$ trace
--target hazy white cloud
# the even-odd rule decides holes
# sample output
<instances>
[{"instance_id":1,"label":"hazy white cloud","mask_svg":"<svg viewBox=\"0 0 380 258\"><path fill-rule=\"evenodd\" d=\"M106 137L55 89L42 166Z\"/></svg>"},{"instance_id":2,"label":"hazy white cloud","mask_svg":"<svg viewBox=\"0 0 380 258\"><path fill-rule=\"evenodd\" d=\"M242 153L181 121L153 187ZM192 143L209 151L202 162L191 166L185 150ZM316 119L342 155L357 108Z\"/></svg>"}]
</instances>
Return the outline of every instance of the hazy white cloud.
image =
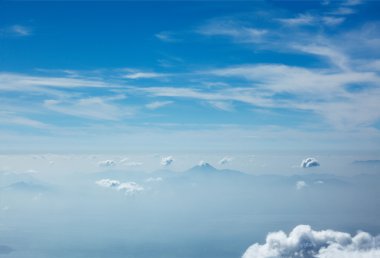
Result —
<instances>
[{"instance_id":1,"label":"hazy white cloud","mask_svg":"<svg viewBox=\"0 0 380 258\"><path fill-rule=\"evenodd\" d=\"M326 25L331 26L335 26L339 25L345 21L347 19L343 17L341 17L325 16L323 17L322 18L322 22Z\"/></svg>"},{"instance_id":2,"label":"hazy white cloud","mask_svg":"<svg viewBox=\"0 0 380 258\"><path fill-rule=\"evenodd\" d=\"M160 32L156 34L155 35L156 38L164 42L177 42L181 40L175 36L173 32L165 31L161 31L163 32Z\"/></svg>"},{"instance_id":3,"label":"hazy white cloud","mask_svg":"<svg viewBox=\"0 0 380 258\"><path fill-rule=\"evenodd\" d=\"M118 180L106 179L102 179L95 182L98 185L102 187L108 188L112 188L117 190L118 191L122 191L126 194L132 194L143 191L144 189L143 187L135 182L131 181L132 182L121 182Z\"/></svg>"},{"instance_id":4,"label":"hazy white cloud","mask_svg":"<svg viewBox=\"0 0 380 258\"><path fill-rule=\"evenodd\" d=\"M232 158L230 157L226 157L228 156L224 157L219 161L220 166L221 165L225 165L231 162L232 160Z\"/></svg>"},{"instance_id":5,"label":"hazy white cloud","mask_svg":"<svg viewBox=\"0 0 380 258\"><path fill-rule=\"evenodd\" d=\"M144 189L143 187L135 182L124 182L126 183L121 183L117 188L117 190L126 192L124 193L126 194L132 194L143 191Z\"/></svg>"},{"instance_id":6,"label":"hazy white cloud","mask_svg":"<svg viewBox=\"0 0 380 258\"><path fill-rule=\"evenodd\" d=\"M321 165L320 164L315 158L311 157L308 157L310 158L307 158L303 160L302 161L300 166L303 168L317 167Z\"/></svg>"},{"instance_id":7,"label":"hazy white cloud","mask_svg":"<svg viewBox=\"0 0 380 258\"><path fill-rule=\"evenodd\" d=\"M25 117L20 116L15 114L6 112L1 112L0 110L0 124L10 124L24 126L42 129L45 129L49 127L49 125L40 121L33 119Z\"/></svg>"},{"instance_id":8,"label":"hazy white cloud","mask_svg":"<svg viewBox=\"0 0 380 258\"><path fill-rule=\"evenodd\" d=\"M339 50L327 45L303 45L301 46L295 46L295 48L303 52L307 53L324 57L328 59L331 63L344 70L349 70L348 65L349 61L347 56L340 52L340 50Z\"/></svg>"},{"instance_id":9,"label":"hazy white cloud","mask_svg":"<svg viewBox=\"0 0 380 258\"><path fill-rule=\"evenodd\" d=\"M125 166L134 167L141 166L144 164L141 162L129 161L131 162L124 162L123 165Z\"/></svg>"},{"instance_id":10,"label":"hazy white cloud","mask_svg":"<svg viewBox=\"0 0 380 258\"><path fill-rule=\"evenodd\" d=\"M121 184L120 181L116 180L108 179L102 179L95 182L95 183L100 186L105 187L115 187L115 188L119 186Z\"/></svg>"},{"instance_id":11,"label":"hazy white cloud","mask_svg":"<svg viewBox=\"0 0 380 258\"><path fill-rule=\"evenodd\" d=\"M113 160L103 160L105 161L101 161L97 164L101 167L112 167L116 166L117 163Z\"/></svg>"},{"instance_id":12,"label":"hazy white cloud","mask_svg":"<svg viewBox=\"0 0 380 258\"><path fill-rule=\"evenodd\" d=\"M369 258L378 257L380 254L380 236L373 236L365 232L358 232L354 237L348 233L330 230L315 231L309 225L298 225L288 235L282 231L269 233L264 244L255 243L248 248L242 257L245 258L276 258L274 257L299 258L305 257L312 258L355 258L353 257Z\"/></svg>"},{"instance_id":13,"label":"hazy white cloud","mask_svg":"<svg viewBox=\"0 0 380 258\"><path fill-rule=\"evenodd\" d=\"M229 102L223 101L208 101L209 104L213 107L219 110L226 111L232 111L234 110L234 106Z\"/></svg>"},{"instance_id":14,"label":"hazy white cloud","mask_svg":"<svg viewBox=\"0 0 380 258\"><path fill-rule=\"evenodd\" d=\"M313 16L309 14L301 14L296 17L292 18L283 18L277 19L277 20L286 25L293 26L306 25L310 25L316 22L316 17Z\"/></svg>"},{"instance_id":15,"label":"hazy white cloud","mask_svg":"<svg viewBox=\"0 0 380 258\"><path fill-rule=\"evenodd\" d=\"M173 162L174 160L172 156L166 156L168 157L163 157L161 160L161 165L166 166L170 166Z\"/></svg>"},{"instance_id":16,"label":"hazy white cloud","mask_svg":"<svg viewBox=\"0 0 380 258\"><path fill-rule=\"evenodd\" d=\"M114 100L118 100L118 98L114 99L111 97L90 97L88 98L61 100L49 99L44 101L44 105L47 109L67 115L75 116L90 119L104 120L108 120L113 121L122 119L124 117L128 117L133 116L134 112L133 108L129 108L124 106L121 106L113 102Z\"/></svg>"},{"instance_id":17,"label":"hazy white cloud","mask_svg":"<svg viewBox=\"0 0 380 258\"><path fill-rule=\"evenodd\" d=\"M153 110L169 105L173 103L173 101L156 101L145 105L146 108Z\"/></svg>"},{"instance_id":18,"label":"hazy white cloud","mask_svg":"<svg viewBox=\"0 0 380 258\"><path fill-rule=\"evenodd\" d=\"M216 19L198 28L197 33L207 36L224 36L229 37L240 43L258 42L262 41L263 37L269 32L267 30L253 27L244 26L233 20L228 20Z\"/></svg>"},{"instance_id":19,"label":"hazy white cloud","mask_svg":"<svg viewBox=\"0 0 380 258\"><path fill-rule=\"evenodd\" d=\"M127 74L122 75L122 78L137 80L138 79L152 79L156 78L167 77L168 75L168 74L153 72L140 71L138 70L126 68L127 69L123 69L124 72L127 72Z\"/></svg>"},{"instance_id":20,"label":"hazy white cloud","mask_svg":"<svg viewBox=\"0 0 380 258\"><path fill-rule=\"evenodd\" d=\"M308 186L305 181L297 181L296 184L296 189L299 190L300 190Z\"/></svg>"},{"instance_id":21,"label":"hazy white cloud","mask_svg":"<svg viewBox=\"0 0 380 258\"><path fill-rule=\"evenodd\" d=\"M24 37L32 35L32 29L26 26L16 24L14 25L13 25L3 28L0 29L0 36L3 36Z\"/></svg>"},{"instance_id":22,"label":"hazy white cloud","mask_svg":"<svg viewBox=\"0 0 380 258\"><path fill-rule=\"evenodd\" d=\"M345 7L340 7L335 10L331 12L330 13L330 14L335 15L347 15L354 14L356 12L353 8Z\"/></svg>"},{"instance_id":23,"label":"hazy white cloud","mask_svg":"<svg viewBox=\"0 0 380 258\"><path fill-rule=\"evenodd\" d=\"M150 177L145 180L147 182L159 182L163 181L163 178L161 177Z\"/></svg>"},{"instance_id":24,"label":"hazy white cloud","mask_svg":"<svg viewBox=\"0 0 380 258\"><path fill-rule=\"evenodd\" d=\"M90 88L101 88L110 86L117 87L116 85L112 85L101 80L87 79L83 79L63 77L37 76L23 75L25 74L10 73L2 72L0 75L0 90L11 91L19 91L28 92L33 91L46 92L46 89L51 88Z\"/></svg>"}]
</instances>

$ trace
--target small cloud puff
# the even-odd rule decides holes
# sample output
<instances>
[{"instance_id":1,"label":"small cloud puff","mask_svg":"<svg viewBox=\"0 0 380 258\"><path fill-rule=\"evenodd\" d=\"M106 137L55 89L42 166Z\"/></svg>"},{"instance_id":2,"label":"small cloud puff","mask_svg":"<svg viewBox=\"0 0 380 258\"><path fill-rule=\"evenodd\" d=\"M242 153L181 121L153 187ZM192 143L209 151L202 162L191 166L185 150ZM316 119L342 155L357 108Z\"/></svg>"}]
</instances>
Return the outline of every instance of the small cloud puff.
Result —
<instances>
[{"instance_id":1,"label":"small cloud puff","mask_svg":"<svg viewBox=\"0 0 380 258\"><path fill-rule=\"evenodd\" d=\"M297 180L296 185L297 190L300 190L308 186L305 181L298 181Z\"/></svg>"},{"instance_id":2,"label":"small cloud puff","mask_svg":"<svg viewBox=\"0 0 380 258\"><path fill-rule=\"evenodd\" d=\"M161 165L166 166L170 166L173 162L174 160L172 156L166 156L168 157L163 157L161 160Z\"/></svg>"},{"instance_id":3,"label":"small cloud puff","mask_svg":"<svg viewBox=\"0 0 380 258\"><path fill-rule=\"evenodd\" d=\"M220 165L225 165L232 161L232 158L230 157L226 157L222 158L219 162Z\"/></svg>"},{"instance_id":4,"label":"small cloud puff","mask_svg":"<svg viewBox=\"0 0 380 258\"><path fill-rule=\"evenodd\" d=\"M105 161L101 161L97 164L101 167L112 167L116 166L116 162L113 160L103 160Z\"/></svg>"},{"instance_id":5,"label":"small cloud puff","mask_svg":"<svg viewBox=\"0 0 380 258\"><path fill-rule=\"evenodd\" d=\"M96 180L96 184L103 187L118 187L120 185L120 181L116 180L106 179L102 179L97 181Z\"/></svg>"},{"instance_id":6,"label":"small cloud puff","mask_svg":"<svg viewBox=\"0 0 380 258\"><path fill-rule=\"evenodd\" d=\"M133 194L144 190L144 188L140 185L134 182L125 182L123 183L117 180L107 179L102 179L95 182L98 185L102 187L108 188L112 188L117 190L118 191L124 191L125 194Z\"/></svg>"},{"instance_id":7,"label":"small cloud puff","mask_svg":"<svg viewBox=\"0 0 380 258\"><path fill-rule=\"evenodd\" d=\"M271 258L276 257L299 258L303 257L318 258L338 258L345 257L349 258L360 257L365 258L380 257L380 236L372 236L365 232L359 232L354 236L344 232L329 230L316 231L307 225L297 225L287 236L283 231L273 232L268 234L265 243L261 245L256 243L249 247L241 258Z\"/></svg>"},{"instance_id":8,"label":"small cloud puff","mask_svg":"<svg viewBox=\"0 0 380 258\"><path fill-rule=\"evenodd\" d=\"M302 161L300 166L303 168L317 167L321 165L320 164L315 158L310 157L308 158L307 158Z\"/></svg>"}]
</instances>

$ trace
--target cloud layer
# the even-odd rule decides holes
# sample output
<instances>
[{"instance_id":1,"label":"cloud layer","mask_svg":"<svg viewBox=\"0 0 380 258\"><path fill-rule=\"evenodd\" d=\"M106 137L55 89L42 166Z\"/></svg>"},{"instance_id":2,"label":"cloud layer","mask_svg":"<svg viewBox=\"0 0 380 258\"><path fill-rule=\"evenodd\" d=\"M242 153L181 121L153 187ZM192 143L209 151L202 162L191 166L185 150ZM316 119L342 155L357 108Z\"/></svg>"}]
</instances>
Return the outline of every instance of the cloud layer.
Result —
<instances>
[{"instance_id":1,"label":"cloud layer","mask_svg":"<svg viewBox=\"0 0 380 258\"><path fill-rule=\"evenodd\" d=\"M287 235L282 231L269 233L266 238L266 242L263 244L256 243L249 247L243 255L243 258L275 258L279 257L284 258L329 258L354 257L371 258L380 256L380 236L373 236L365 232L358 232L354 237L348 233L331 230L314 231L309 225L298 225Z\"/></svg>"}]
</instances>

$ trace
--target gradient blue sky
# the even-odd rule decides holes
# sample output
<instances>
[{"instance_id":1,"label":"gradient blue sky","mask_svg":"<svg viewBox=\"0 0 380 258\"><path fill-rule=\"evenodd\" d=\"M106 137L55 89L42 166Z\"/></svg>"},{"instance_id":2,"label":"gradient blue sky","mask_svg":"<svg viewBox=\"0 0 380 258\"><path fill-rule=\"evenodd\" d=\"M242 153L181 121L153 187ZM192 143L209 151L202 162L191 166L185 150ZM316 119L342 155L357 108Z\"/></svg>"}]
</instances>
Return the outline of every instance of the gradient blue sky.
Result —
<instances>
[{"instance_id":1,"label":"gradient blue sky","mask_svg":"<svg viewBox=\"0 0 380 258\"><path fill-rule=\"evenodd\" d=\"M0 146L1 152L18 151L145 151L167 150L176 151L220 150L239 151L268 150L351 150L378 151L380 144L380 25L379 18L380 2L374 1L349 0L345 1L277 1L207 2L197 1L137 2L125 1L108 2L2 1L0 5Z\"/></svg>"}]
</instances>

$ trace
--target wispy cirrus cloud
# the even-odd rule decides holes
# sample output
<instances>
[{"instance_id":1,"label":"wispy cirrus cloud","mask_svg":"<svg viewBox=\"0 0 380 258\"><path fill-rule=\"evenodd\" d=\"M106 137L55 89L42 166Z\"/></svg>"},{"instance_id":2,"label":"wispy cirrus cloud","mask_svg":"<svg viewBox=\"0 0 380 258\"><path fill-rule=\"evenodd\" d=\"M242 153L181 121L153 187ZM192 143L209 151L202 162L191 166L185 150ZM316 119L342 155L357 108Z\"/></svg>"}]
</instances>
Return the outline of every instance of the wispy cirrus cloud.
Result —
<instances>
[{"instance_id":1,"label":"wispy cirrus cloud","mask_svg":"<svg viewBox=\"0 0 380 258\"><path fill-rule=\"evenodd\" d=\"M91 119L95 119L115 121L120 120L123 118L134 116L135 110L132 108L117 104L111 101L112 97L88 97L90 98L70 99L66 100L66 99L61 100L49 99L44 101L44 107L50 110L67 115L75 116L80 117Z\"/></svg>"},{"instance_id":2,"label":"wispy cirrus cloud","mask_svg":"<svg viewBox=\"0 0 380 258\"><path fill-rule=\"evenodd\" d=\"M167 31L162 31L156 34L155 33L155 37L161 41L165 42L169 42L172 43L181 41L181 39L179 39L177 35L176 36L173 32Z\"/></svg>"},{"instance_id":3,"label":"wispy cirrus cloud","mask_svg":"<svg viewBox=\"0 0 380 258\"><path fill-rule=\"evenodd\" d=\"M161 108L169 105L173 103L173 101L155 101L150 103L149 103L144 106L147 108L153 110Z\"/></svg>"},{"instance_id":4,"label":"wispy cirrus cloud","mask_svg":"<svg viewBox=\"0 0 380 258\"><path fill-rule=\"evenodd\" d=\"M40 76L36 76L17 73L0 72L0 91L40 91L42 92L47 89L62 89L85 88L94 88L117 87L116 85L112 85L102 80L86 79L63 77Z\"/></svg>"},{"instance_id":5,"label":"wispy cirrus cloud","mask_svg":"<svg viewBox=\"0 0 380 258\"><path fill-rule=\"evenodd\" d=\"M32 34L32 30L30 27L22 25L16 24L5 27L1 28L0 29L0 36L7 37L24 37L31 36Z\"/></svg>"},{"instance_id":6,"label":"wispy cirrus cloud","mask_svg":"<svg viewBox=\"0 0 380 258\"><path fill-rule=\"evenodd\" d=\"M258 28L241 24L237 21L229 19L216 19L211 21L210 21L197 29L196 32L202 35L207 36L222 36L229 37L238 42L246 43L253 42L260 42L265 35L269 32L265 29Z\"/></svg>"}]
</instances>

